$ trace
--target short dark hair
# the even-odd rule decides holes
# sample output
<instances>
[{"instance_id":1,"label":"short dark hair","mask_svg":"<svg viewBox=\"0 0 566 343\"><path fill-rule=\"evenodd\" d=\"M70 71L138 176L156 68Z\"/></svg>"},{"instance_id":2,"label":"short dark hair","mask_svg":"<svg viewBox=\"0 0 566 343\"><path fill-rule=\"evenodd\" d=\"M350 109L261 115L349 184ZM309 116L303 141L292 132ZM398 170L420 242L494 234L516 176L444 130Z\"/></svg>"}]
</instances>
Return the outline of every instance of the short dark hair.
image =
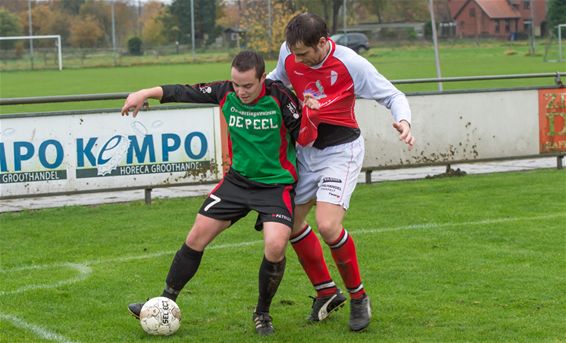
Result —
<instances>
[{"instance_id":1,"label":"short dark hair","mask_svg":"<svg viewBox=\"0 0 566 343\"><path fill-rule=\"evenodd\" d=\"M237 54L234 58L231 66L240 72L244 72L255 68L257 78L261 80L261 78L265 72L265 63L263 57L258 53L254 51L246 50L248 51L243 51Z\"/></svg>"},{"instance_id":2,"label":"short dark hair","mask_svg":"<svg viewBox=\"0 0 566 343\"><path fill-rule=\"evenodd\" d=\"M319 42L321 37L328 38L329 34L327 26L323 19L315 14L311 13L302 13L292 18L287 25L285 32L287 45L291 48L301 43L308 47L315 47Z\"/></svg>"}]
</instances>

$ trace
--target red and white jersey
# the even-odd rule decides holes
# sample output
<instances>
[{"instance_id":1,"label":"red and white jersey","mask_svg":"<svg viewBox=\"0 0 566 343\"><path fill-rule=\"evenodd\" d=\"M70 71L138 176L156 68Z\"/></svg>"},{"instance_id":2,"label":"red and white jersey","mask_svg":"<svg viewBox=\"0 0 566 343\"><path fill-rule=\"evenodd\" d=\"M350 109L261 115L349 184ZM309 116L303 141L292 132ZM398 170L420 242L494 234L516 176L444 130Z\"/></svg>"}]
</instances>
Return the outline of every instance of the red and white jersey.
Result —
<instances>
[{"instance_id":1,"label":"red and white jersey","mask_svg":"<svg viewBox=\"0 0 566 343\"><path fill-rule=\"evenodd\" d=\"M357 129L358 125L354 111L356 97L376 100L391 111L395 121L405 120L411 123L411 111L405 95L380 74L372 64L349 48L337 45L329 38L330 52L322 62L315 66L309 66L296 62L294 57L284 41L281 47L277 66L267 77L274 80L280 80L287 86L292 85L299 99L304 101L304 94L309 93L320 102L321 108L317 112L319 122L338 126L342 126Z\"/></svg>"}]
</instances>

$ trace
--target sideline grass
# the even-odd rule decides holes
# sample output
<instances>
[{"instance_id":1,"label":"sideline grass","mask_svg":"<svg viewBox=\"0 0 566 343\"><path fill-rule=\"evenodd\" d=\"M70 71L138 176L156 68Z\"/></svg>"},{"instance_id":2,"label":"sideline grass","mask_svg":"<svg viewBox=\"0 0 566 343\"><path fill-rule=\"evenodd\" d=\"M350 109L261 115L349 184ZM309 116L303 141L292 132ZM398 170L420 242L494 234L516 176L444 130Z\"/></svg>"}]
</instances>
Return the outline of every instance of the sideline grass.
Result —
<instances>
[{"instance_id":1,"label":"sideline grass","mask_svg":"<svg viewBox=\"0 0 566 343\"><path fill-rule=\"evenodd\" d=\"M181 329L166 342L207 341L253 342L258 341L287 342L317 341L350 342L556 342L566 340L563 324L566 320L566 269L565 246L566 173L562 170L539 170L526 172L477 175L463 177L358 185L345 224L356 242L365 286L372 298L375 316L367 333L355 334L347 331L348 306L320 325L308 325L304 319L310 308L311 287L290 247L286 274L272 307L277 334L267 340L255 336L250 316L257 297L257 269L262 257L261 236L252 229L255 215L250 215L225 233L206 251L201 268L178 300L184 316ZM159 342L164 338L146 336L137 322L126 313L126 303L159 294L172 256L183 240L202 200L198 198L157 200L149 207L140 202L83 207L73 207L0 214L0 278L0 342L40 341L38 334L31 331L32 327L73 342ZM34 285L50 286L58 282L60 286L33 290ZM334 266L330 269L337 282L342 284Z\"/></svg>"},{"instance_id":2,"label":"sideline grass","mask_svg":"<svg viewBox=\"0 0 566 343\"><path fill-rule=\"evenodd\" d=\"M186 64L160 64L128 67L73 69L65 69L61 72L53 70L4 72L0 74L0 97L4 98L59 95L128 92L165 83L191 83L229 79L230 62L220 63ZM525 42L516 43L500 42L485 42L481 44L456 44L442 42L440 53L443 77L490 75L519 74L566 71L566 63L545 63L541 56L527 56L528 48ZM378 68L383 75L392 80L436 77L433 49L429 44L417 44L413 46L379 46L372 49L364 56ZM65 103L11 106L0 106L0 113L39 112L61 110L103 108L120 108L124 101L101 101L97 102ZM444 89L496 88L501 87L534 86L548 86L553 84L552 78L536 79L444 83ZM404 92L431 91L437 90L437 84L398 85ZM267 61L267 71L271 71L277 61Z\"/></svg>"}]
</instances>

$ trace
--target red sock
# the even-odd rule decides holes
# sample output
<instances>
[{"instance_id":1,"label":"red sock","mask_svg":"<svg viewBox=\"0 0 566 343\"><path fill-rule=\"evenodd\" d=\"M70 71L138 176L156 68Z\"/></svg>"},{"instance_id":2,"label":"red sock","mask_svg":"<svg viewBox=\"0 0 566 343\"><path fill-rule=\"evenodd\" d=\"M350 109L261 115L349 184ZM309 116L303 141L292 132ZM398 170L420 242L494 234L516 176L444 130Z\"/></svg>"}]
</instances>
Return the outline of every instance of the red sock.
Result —
<instances>
[{"instance_id":1,"label":"red sock","mask_svg":"<svg viewBox=\"0 0 566 343\"><path fill-rule=\"evenodd\" d=\"M317 293L317 297L323 297L333 295L337 290L336 286L331 277L326 263L324 257L321 245L319 240L312 230L310 226L307 225L303 230L289 238L303 268L314 287Z\"/></svg>"},{"instance_id":2,"label":"red sock","mask_svg":"<svg viewBox=\"0 0 566 343\"><path fill-rule=\"evenodd\" d=\"M338 268L344 282L352 299L357 299L362 298L365 293L361 279L354 242L346 230L343 229L338 239L334 243L329 244L333 258Z\"/></svg>"}]
</instances>

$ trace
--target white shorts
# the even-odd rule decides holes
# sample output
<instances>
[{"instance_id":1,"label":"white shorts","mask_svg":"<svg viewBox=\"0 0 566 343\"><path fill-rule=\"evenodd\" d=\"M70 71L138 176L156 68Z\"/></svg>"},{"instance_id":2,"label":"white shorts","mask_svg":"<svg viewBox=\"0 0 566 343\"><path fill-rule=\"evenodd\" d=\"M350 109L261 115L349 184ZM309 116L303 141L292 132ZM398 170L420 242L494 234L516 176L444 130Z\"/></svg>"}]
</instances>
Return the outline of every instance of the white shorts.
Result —
<instances>
[{"instance_id":1,"label":"white shorts","mask_svg":"<svg viewBox=\"0 0 566 343\"><path fill-rule=\"evenodd\" d=\"M321 150L313 147L305 147L297 146L297 161L299 176L298 183L296 189L295 204L299 205L307 203L313 199L324 202L341 205L344 209L348 209L351 196L356 186L358 178L362 165L364 157L364 141L362 135L355 140L351 142L325 148Z\"/></svg>"}]
</instances>

